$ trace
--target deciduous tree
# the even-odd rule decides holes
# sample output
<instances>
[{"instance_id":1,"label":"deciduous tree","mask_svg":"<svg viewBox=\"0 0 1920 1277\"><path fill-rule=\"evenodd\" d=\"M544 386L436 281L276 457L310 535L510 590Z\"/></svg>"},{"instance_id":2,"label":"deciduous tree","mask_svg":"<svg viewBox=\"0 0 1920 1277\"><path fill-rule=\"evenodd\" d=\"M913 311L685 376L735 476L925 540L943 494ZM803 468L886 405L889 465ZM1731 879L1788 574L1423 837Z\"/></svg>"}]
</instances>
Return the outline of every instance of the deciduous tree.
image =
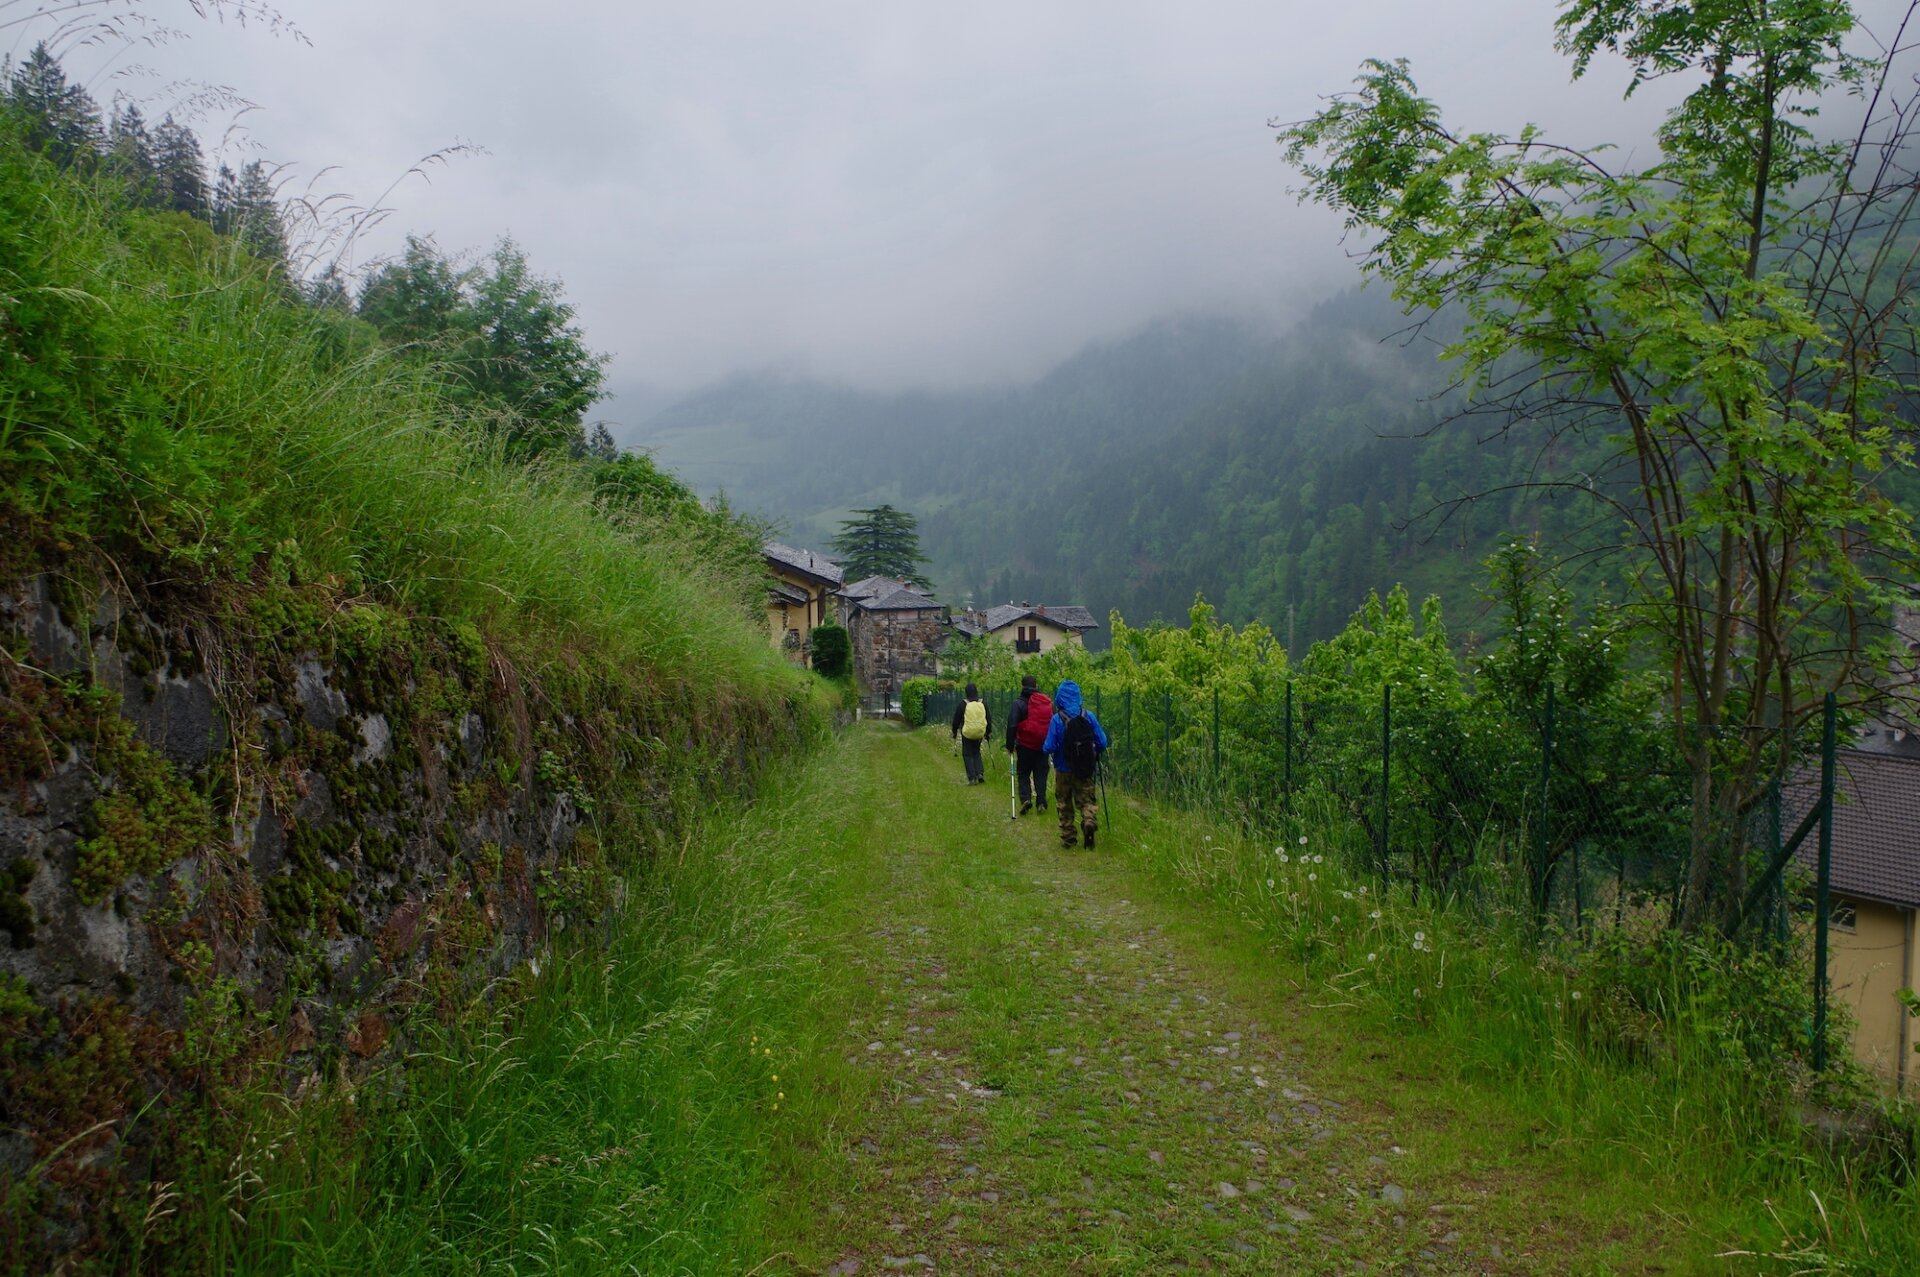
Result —
<instances>
[{"instance_id":1,"label":"deciduous tree","mask_svg":"<svg viewBox=\"0 0 1920 1277\"><path fill-rule=\"evenodd\" d=\"M1614 500L1636 593L1631 615L1648 634L1670 679L1671 720L1692 777L1691 853L1683 920L1735 928L1748 865L1740 831L1769 779L1791 766L1791 743L1829 689L1859 700L1875 695L1876 630L1890 606L1890 581L1916 560L1911 514L1888 497L1887 475L1913 467L1912 439L1898 412L1916 388L1913 338L1917 193L1912 132L1920 101L1901 61L1910 44L1906 21L1863 54L1853 11L1840 0L1571 0L1558 20L1558 45L1584 76L1603 52L1626 58L1630 91L1656 78L1691 86L1661 124L1658 153L1644 167L1550 142L1531 126L1512 136L1457 133L1419 92L1406 61L1365 63L1356 90L1280 136L1307 179L1307 196L1344 211L1365 269L1386 279L1410 310L1464 313L1466 333L1448 348L1477 404L1506 414L1511 428L1587 432L1613 440L1620 469ZM1816 115L1847 103L1858 112L1850 137Z\"/></svg>"}]
</instances>

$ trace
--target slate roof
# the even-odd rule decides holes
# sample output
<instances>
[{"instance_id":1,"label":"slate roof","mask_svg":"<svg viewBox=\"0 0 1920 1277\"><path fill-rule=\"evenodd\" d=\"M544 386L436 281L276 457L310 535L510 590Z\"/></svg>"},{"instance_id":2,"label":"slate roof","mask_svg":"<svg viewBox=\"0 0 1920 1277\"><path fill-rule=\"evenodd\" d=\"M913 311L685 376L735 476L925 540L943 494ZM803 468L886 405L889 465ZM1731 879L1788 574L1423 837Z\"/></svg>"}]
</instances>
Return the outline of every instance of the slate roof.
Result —
<instances>
[{"instance_id":1,"label":"slate roof","mask_svg":"<svg viewBox=\"0 0 1920 1277\"><path fill-rule=\"evenodd\" d=\"M791 605L805 607L809 602L811 597L803 590L786 582L772 581L769 587L769 593L776 599Z\"/></svg>"},{"instance_id":2,"label":"slate roof","mask_svg":"<svg viewBox=\"0 0 1920 1277\"><path fill-rule=\"evenodd\" d=\"M1920 760L1866 751L1840 750L1836 760L1836 798L1832 852L1832 891L1910 908L1920 908ZM1818 798L1818 766L1803 770L1788 787L1783 801L1784 831L1790 834ZM1795 858L1809 873L1817 871L1817 831L1800 846Z\"/></svg>"},{"instance_id":3,"label":"slate roof","mask_svg":"<svg viewBox=\"0 0 1920 1277\"><path fill-rule=\"evenodd\" d=\"M903 587L885 594L860 600L859 606L865 610L874 611L937 610L941 605L929 595L910 588Z\"/></svg>"},{"instance_id":4,"label":"slate roof","mask_svg":"<svg viewBox=\"0 0 1920 1277\"><path fill-rule=\"evenodd\" d=\"M1099 628L1090 611L1085 607L1069 605L1061 606L1005 604L990 608L985 614L985 626L988 631L998 631L1006 626L1028 618L1048 622L1061 628L1076 632Z\"/></svg>"},{"instance_id":5,"label":"slate roof","mask_svg":"<svg viewBox=\"0 0 1920 1277\"><path fill-rule=\"evenodd\" d=\"M898 579L875 575L847 585L839 592L842 596L851 600L857 600L886 595L902 589L914 590L923 594L927 593L917 589Z\"/></svg>"},{"instance_id":6,"label":"slate roof","mask_svg":"<svg viewBox=\"0 0 1920 1277\"><path fill-rule=\"evenodd\" d=\"M793 571L808 575L834 586L842 585L844 575L842 568L831 560L808 550L794 548L775 542L768 542L763 545L763 554L771 562Z\"/></svg>"}]
</instances>

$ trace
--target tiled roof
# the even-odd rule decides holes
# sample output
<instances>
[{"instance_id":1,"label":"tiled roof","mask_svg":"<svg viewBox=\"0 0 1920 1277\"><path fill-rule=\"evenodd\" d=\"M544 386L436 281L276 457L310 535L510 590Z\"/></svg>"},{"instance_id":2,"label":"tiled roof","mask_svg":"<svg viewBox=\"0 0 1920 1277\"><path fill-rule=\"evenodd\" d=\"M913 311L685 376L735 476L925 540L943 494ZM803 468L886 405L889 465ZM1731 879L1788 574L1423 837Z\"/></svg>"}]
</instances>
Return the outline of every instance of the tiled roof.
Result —
<instances>
[{"instance_id":1,"label":"tiled roof","mask_svg":"<svg viewBox=\"0 0 1920 1277\"><path fill-rule=\"evenodd\" d=\"M847 599L861 599L889 594L902 589L913 589L907 583L898 579L875 575L845 586L840 592Z\"/></svg>"},{"instance_id":2,"label":"tiled roof","mask_svg":"<svg viewBox=\"0 0 1920 1277\"><path fill-rule=\"evenodd\" d=\"M1077 631L1099 628L1090 611L1084 607L1071 605L1053 606L1041 606L1006 604L991 608L985 614L985 626L990 631L997 631L1005 626L1030 617L1068 630Z\"/></svg>"},{"instance_id":3,"label":"tiled roof","mask_svg":"<svg viewBox=\"0 0 1920 1277\"><path fill-rule=\"evenodd\" d=\"M810 600L809 595L803 590L786 582L772 581L769 587L769 592L775 599L797 606L806 606Z\"/></svg>"},{"instance_id":4,"label":"tiled roof","mask_svg":"<svg viewBox=\"0 0 1920 1277\"><path fill-rule=\"evenodd\" d=\"M1832 848L1832 891L1907 907L1920 907L1920 760L1856 750L1840 750L1836 762L1836 799ZM1788 786L1783 803L1783 832L1790 834L1818 798L1818 766L1802 770ZM1817 831L1800 846L1795 858L1809 873L1817 870Z\"/></svg>"},{"instance_id":5,"label":"tiled roof","mask_svg":"<svg viewBox=\"0 0 1920 1277\"><path fill-rule=\"evenodd\" d=\"M832 560L808 550L798 549L775 542L766 542L763 547L764 556L771 562L795 571L813 576L830 584L838 586L843 582L843 570Z\"/></svg>"},{"instance_id":6,"label":"tiled roof","mask_svg":"<svg viewBox=\"0 0 1920 1277\"><path fill-rule=\"evenodd\" d=\"M887 594L862 600L859 605L863 610L874 611L937 610L941 605L930 596L914 589L902 587Z\"/></svg>"}]
</instances>

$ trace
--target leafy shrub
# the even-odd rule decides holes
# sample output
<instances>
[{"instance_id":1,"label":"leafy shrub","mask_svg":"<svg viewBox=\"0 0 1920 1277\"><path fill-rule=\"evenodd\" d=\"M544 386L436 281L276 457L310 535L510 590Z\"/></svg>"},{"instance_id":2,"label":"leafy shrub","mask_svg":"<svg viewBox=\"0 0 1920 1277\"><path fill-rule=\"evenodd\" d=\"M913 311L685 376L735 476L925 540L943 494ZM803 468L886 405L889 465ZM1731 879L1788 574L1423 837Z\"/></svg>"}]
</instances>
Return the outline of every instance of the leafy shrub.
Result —
<instances>
[{"instance_id":1,"label":"leafy shrub","mask_svg":"<svg viewBox=\"0 0 1920 1277\"><path fill-rule=\"evenodd\" d=\"M926 676L905 679L901 687L901 709L903 720L910 725L923 727L926 698L939 687L939 680Z\"/></svg>"},{"instance_id":2,"label":"leafy shrub","mask_svg":"<svg viewBox=\"0 0 1920 1277\"><path fill-rule=\"evenodd\" d=\"M847 630L838 624L828 623L815 627L809 640L814 670L824 677L831 679L845 678L849 670L851 661L851 645Z\"/></svg>"}]
</instances>

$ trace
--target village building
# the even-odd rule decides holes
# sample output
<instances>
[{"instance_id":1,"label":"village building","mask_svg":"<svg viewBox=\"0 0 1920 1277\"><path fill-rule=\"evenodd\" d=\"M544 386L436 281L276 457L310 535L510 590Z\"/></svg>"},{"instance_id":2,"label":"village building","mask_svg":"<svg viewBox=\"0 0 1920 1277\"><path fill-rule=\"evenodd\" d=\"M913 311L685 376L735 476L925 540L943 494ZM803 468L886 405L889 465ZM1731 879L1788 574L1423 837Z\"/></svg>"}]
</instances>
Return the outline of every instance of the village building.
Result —
<instances>
[{"instance_id":1,"label":"village building","mask_svg":"<svg viewBox=\"0 0 1920 1277\"><path fill-rule=\"evenodd\" d=\"M892 702L905 679L937 672L938 653L949 634L948 610L929 592L899 579L875 576L847 585L837 594L849 634L856 680L877 702Z\"/></svg>"},{"instance_id":2,"label":"village building","mask_svg":"<svg viewBox=\"0 0 1920 1277\"><path fill-rule=\"evenodd\" d=\"M832 560L808 550L798 549L772 541L763 545L763 556L770 578L768 593L768 623L772 642L798 664L808 663L808 642L815 627L825 623L831 615L831 601L843 584L843 570Z\"/></svg>"},{"instance_id":3,"label":"village building","mask_svg":"<svg viewBox=\"0 0 1920 1277\"><path fill-rule=\"evenodd\" d=\"M1829 985L1834 999L1851 1005L1856 1020L1852 1047L1860 1062L1896 1092L1911 1093L1917 1066L1915 1020L1897 996L1904 989L1920 989L1920 830L1920 759L1862 750L1842 750L1838 753L1831 853L1829 949ZM1797 854L1802 869L1817 871L1817 849L1810 837Z\"/></svg>"},{"instance_id":4,"label":"village building","mask_svg":"<svg viewBox=\"0 0 1920 1277\"><path fill-rule=\"evenodd\" d=\"M966 637L994 636L1013 648L1017 658L1039 654L1065 643L1081 642L1085 632L1099 628L1090 611L1082 606L1015 604L1010 603L983 610L970 610L954 618L954 629Z\"/></svg>"}]
</instances>

